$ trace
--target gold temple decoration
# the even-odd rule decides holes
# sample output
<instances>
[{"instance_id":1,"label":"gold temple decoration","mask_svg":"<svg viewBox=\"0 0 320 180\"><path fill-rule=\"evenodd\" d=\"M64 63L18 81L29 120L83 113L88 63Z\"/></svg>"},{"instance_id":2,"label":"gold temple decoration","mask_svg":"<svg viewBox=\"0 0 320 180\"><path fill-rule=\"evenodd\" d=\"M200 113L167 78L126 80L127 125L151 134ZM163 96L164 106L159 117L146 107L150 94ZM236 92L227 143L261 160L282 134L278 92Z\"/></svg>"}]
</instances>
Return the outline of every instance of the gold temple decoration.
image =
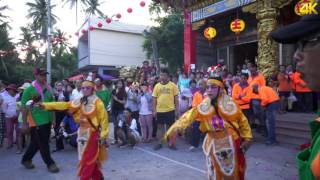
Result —
<instances>
[{"instance_id":1,"label":"gold temple decoration","mask_svg":"<svg viewBox=\"0 0 320 180\"><path fill-rule=\"evenodd\" d=\"M266 78L271 77L272 73L277 70L278 62L278 44L269 37L269 35L277 26L277 17L279 14L279 9L291 3L293 0L257 0L256 2L247 6L241 9L245 12L255 13L258 21L257 27L258 37L257 36L258 42L258 59L257 64L260 71Z\"/></svg>"},{"instance_id":2,"label":"gold temple decoration","mask_svg":"<svg viewBox=\"0 0 320 180\"><path fill-rule=\"evenodd\" d=\"M257 27L258 37L258 61L257 61L259 69L267 78L277 69L278 63L278 44L271 39L270 39L269 35L277 26L277 17L279 14L279 9L291 3L293 0L257 0L253 3L243 7L242 10L244 12L248 12L256 14L256 17L258 21ZM153 1L159 2L163 6L170 7L178 9L187 9L190 11L202 8L214 3L221 1L222 0L157 0Z\"/></svg>"}]
</instances>

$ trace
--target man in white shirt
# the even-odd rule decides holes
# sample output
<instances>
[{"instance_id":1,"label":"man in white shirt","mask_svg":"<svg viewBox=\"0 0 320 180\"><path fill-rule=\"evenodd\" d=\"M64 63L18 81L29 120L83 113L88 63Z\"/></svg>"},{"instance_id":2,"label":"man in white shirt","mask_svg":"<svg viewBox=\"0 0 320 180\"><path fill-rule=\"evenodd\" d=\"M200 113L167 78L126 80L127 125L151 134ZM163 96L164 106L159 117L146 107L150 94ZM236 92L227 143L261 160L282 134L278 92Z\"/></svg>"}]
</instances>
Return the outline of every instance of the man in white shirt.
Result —
<instances>
[{"instance_id":1,"label":"man in white shirt","mask_svg":"<svg viewBox=\"0 0 320 180\"><path fill-rule=\"evenodd\" d=\"M8 93L6 94L8 95L3 96L3 111L5 115L6 132L7 140L7 149L12 148L13 146L13 133L15 129L16 135L17 138L19 135L19 130L17 129L18 125L18 119L16 99L17 89L16 85L12 84L10 84L6 89Z\"/></svg>"},{"instance_id":2,"label":"man in white shirt","mask_svg":"<svg viewBox=\"0 0 320 180\"><path fill-rule=\"evenodd\" d=\"M81 91L81 86L82 82L79 80L77 81L76 82L76 87L72 92L70 99L70 101L74 100L75 99L79 99L83 97L83 95Z\"/></svg>"}]
</instances>

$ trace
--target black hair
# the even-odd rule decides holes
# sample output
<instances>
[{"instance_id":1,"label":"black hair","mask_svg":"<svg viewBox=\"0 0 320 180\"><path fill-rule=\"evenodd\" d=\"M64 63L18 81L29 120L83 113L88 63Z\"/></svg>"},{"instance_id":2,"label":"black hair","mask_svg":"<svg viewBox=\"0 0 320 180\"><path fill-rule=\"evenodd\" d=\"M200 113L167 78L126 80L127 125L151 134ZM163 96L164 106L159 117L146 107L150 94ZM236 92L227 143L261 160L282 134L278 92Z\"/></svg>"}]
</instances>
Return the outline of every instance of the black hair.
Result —
<instances>
[{"instance_id":1,"label":"black hair","mask_svg":"<svg viewBox=\"0 0 320 180\"><path fill-rule=\"evenodd\" d=\"M241 76L245 76L248 80L249 77L249 74L247 73L241 73Z\"/></svg>"},{"instance_id":2,"label":"black hair","mask_svg":"<svg viewBox=\"0 0 320 180\"><path fill-rule=\"evenodd\" d=\"M252 64L252 67L257 69L258 68L257 64L253 63L255 64Z\"/></svg>"},{"instance_id":3,"label":"black hair","mask_svg":"<svg viewBox=\"0 0 320 180\"><path fill-rule=\"evenodd\" d=\"M197 84L197 81L196 80L192 80L189 82L189 86L194 83L195 84Z\"/></svg>"},{"instance_id":4,"label":"black hair","mask_svg":"<svg viewBox=\"0 0 320 180\"><path fill-rule=\"evenodd\" d=\"M161 68L161 73L165 73L165 74L169 75L169 73L168 69L164 68L162 70Z\"/></svg>"}]
</instances>

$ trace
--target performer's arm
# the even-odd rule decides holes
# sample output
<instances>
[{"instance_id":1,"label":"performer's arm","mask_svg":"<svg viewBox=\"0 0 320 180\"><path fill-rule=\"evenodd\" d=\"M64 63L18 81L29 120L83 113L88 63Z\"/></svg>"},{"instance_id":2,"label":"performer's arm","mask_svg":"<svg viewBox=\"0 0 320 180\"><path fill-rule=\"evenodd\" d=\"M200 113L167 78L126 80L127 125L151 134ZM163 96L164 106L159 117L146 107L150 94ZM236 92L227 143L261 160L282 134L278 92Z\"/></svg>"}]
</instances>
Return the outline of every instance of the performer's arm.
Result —
<instances>
[{"instance_id":1,"label":"performer's arm","mask_svg":"<svg viewBox=\"0 0 320 180\"><path fill-rule=\"evenodd\" d=\"M245 141L249 141L252 140L253 136L252 137L252 132L250 126L248 122L248 120L242 112L240 113L239 128L240 133L241 139L242 137Z\"/></svg>"},{"instance_id":2,"label":"performer's arm","mask_svg":"<svg viewBox=\"0 0 320 180\"><path fill-rule=\"evenodd\" d=\"M171 135L180 130L185 129L195 120L198 115L198 112L196 108L192 108L192 109L183 114L169 129L166 133L164 137L164 140L167 140Z\"/></svg>"},{"instance_id":3,"label":"performer's arm","mask_svg":"<svg viewBox=\"0 0 320 180\"><path fill-rule=\"evenodd\" d=\"M68 110L70 107L70 103L68 102L47 102L45 103L41 103L42 108L46 109L44 110L48 110L50 111L55 110L59 111Z\"/></svg>"},{"instance_id":4,"label":"performer's arm","mask_svg":"<svg viewBox=\"0 0 320 180\"><path fill-rule=\"evenodd\" d=\"M109 128L108 115L105 109L103 102L99 101L98 103L97 101L97 114L99 122L100 128L101 126L100 138L104 139L108 137L109 133Z\"/></svg>"}]
</instances>

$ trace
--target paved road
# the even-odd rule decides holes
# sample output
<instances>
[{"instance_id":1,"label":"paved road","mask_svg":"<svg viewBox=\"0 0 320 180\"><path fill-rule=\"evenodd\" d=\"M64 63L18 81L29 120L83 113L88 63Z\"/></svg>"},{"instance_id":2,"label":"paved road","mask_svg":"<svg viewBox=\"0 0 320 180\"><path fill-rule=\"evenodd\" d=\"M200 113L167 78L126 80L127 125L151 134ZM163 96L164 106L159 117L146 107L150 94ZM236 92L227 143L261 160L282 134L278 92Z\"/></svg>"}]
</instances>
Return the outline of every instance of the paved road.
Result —
<instances>
[{"instance_id":1,"label":"paved road","mask_svg":"<svg viewBox=\"0 0 320 180\"><path fill-rule=\"evenodd\" d=\"M186 143L182 140L178 140L178 150L174 151L164 148L158 151L152 151L153 144L143 144L139 145L133 149L120 149L114 146L110 148L108 161L104 166L103 170L107 180L182 180L197 180L206 179L205 172L205 165L204 156L201 150L194 152L188 152ZM41 159L39 154L36 155L34 162L36 168L32 170L26 170L19 164L21 155L16 155L14 150L0 149L0 180L70 180L77 179L76 175L77 155L76 150L68 147L65 151L52 154L54 158L61 170L59 174L52 174L48 173L44 164ZM294 158L297 151L291 148L279 146L268 147L260 142L255 142L247 154L247 162L248 166L246 179L251 180L293 180L297 179L296 175L296 171Z\"/></svg>"}]
</instances>

